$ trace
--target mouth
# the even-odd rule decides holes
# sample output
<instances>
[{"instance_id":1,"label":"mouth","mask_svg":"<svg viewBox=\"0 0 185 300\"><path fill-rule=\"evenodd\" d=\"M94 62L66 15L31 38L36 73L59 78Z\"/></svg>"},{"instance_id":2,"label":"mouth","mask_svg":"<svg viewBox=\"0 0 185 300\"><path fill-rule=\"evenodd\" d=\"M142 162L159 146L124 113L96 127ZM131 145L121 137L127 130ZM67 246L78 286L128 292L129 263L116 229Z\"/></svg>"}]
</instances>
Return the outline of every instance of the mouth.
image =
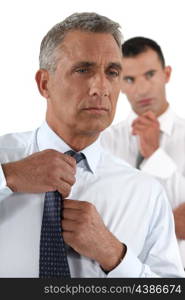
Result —
<instances>
[{"instance_id":1,"label":"mouth","mask_svg":"<svg viewBox=\"0 0 185 300\"><path fill-rule=\"evenodd\" d=\"M142 99L138 101L138 104L141 106L147 106L151 104L152 102L152 98L144 98L146 99Z\"/></svg>"},{"instance_id":2,"label":"mouth","mask_svg":"<svg viewBox=\"0 0 185 300\"><path fill-rule=\"evenodd\" d=\"M89 108L84 108L83 111L88 111L86 112L100 114L107 113L109 110L107 108L101 107L87 107Z\"/></svg>"}]
</instances>

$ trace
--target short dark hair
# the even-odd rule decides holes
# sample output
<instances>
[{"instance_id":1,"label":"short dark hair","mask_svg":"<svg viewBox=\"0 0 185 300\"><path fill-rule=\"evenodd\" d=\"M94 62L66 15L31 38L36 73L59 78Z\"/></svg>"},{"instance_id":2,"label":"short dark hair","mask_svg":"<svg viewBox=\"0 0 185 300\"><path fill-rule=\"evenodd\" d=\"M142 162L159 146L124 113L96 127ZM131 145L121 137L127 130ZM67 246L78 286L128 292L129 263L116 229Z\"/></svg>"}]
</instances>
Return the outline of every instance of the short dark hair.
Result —
<instances>
[{"instance_id":1,"label":"short dark hair","mask_svg":"<svg viewBox=\"0 0 185 300\"><path fill-rule=\"evenodd\" d=\"M122 51L123 57L134 57L148 50L149 49L151 49L156 52L161 63L163 68L165 67L165 61L164 56L162 52L161 47L153 40L148 38L142 37L136 37L129 39L122 44Z\"/></svg>"}]
</instances>

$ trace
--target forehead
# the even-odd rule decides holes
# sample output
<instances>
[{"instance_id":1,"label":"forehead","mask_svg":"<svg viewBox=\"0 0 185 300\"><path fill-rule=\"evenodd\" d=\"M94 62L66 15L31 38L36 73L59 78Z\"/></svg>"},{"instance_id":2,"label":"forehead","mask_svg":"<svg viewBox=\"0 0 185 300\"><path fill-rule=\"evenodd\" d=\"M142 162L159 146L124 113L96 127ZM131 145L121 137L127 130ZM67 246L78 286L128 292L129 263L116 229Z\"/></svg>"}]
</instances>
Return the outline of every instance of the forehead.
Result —
<instances>
[{"instance_id":1,"label":"forehead","mask_svg":"<svg viewBox=\"0 0 185 300\"><path fill-rule=\"evenodd\" d=\"M163 69L160 61L158 56L156 52L150 49L134 57L124 57L123 60L123 73L125 74L129 73L129 75L134 75L147 73L145 72L152 70L156 70Z\"/></svg>"},{"instance_id":2,"label":"forehead","mask_svg":"<svg viewBox=\"0 0 185 300\"><path fill-rule=\"evenodd\" d=\"M98 63L106 63L113 62L122 63L122 55L121 50L118 46L114 38L111 34L105 33L101 33L83 32L78 30L67 33L63 41L59 47L58 52L62 60L66 60L69 62L86 61L90 61Z\"/></svg>"}]
</instances>

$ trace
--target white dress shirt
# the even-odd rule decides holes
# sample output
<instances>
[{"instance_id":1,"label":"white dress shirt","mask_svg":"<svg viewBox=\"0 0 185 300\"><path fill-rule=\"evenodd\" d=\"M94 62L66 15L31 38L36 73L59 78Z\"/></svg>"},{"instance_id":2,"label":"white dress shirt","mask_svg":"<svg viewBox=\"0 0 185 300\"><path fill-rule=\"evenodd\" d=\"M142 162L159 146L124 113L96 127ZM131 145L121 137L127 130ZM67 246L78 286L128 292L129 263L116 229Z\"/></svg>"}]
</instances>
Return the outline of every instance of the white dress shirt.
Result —
<instances>
[{"instance_id":1,"label":"white dress shirt","mask_svg":"<svg viewBox=\"0 0 185 300\"><path fill-rule=\"evenodd\" d=\"M82 163L77 165L76 181L72 188L69 199L88 201L95 205L105 224L108 228L119 240L127 245L127 252L121 263L114 269L106 275L97 262L80 255L68 247L68 260L72 277L89 277L93 278L100 277L185 277L181 263L174 231L173 217L163 188L158 181L131 167L102 148L98 139L97 141L82 151L87 159L87 163ZM39 277L39 255L40 235L43 211L44 193L36 194L13 193L6 185L6 181L1 169L0 187L0 277ZM47 149L53 149L63 152L69 150L69 146L64 143L49 127L46 122L40 128L32 132L12 134L6 135L0 138L0 163L19 160L35 152Z\"/></svg>"},{"instance_id":2,"label":"white dress shirt","mask_svg":"<svg viewBox=\"0 0 185 300\"><path fill-rule=\"evenodd\" d=\"M168 109L158 119L160 126L160 147L148 158L143 161L140 167L141 170L157 178L164 186L172 208L173 209L175 208L185 201L185 120L175 115L175 114L169 106ZM138 137L131 134L132 130L131 125L133 121L137 116L134 112L131 112L127 119L115 125L110 127L102 133L101 140L102 145L111 152L120 158L123 159L133 166L136 166L136 161L139 150L139 144ZM185 240L178 240L179 247L183 264L185 268Z\"/></svg>"}]
</instances>

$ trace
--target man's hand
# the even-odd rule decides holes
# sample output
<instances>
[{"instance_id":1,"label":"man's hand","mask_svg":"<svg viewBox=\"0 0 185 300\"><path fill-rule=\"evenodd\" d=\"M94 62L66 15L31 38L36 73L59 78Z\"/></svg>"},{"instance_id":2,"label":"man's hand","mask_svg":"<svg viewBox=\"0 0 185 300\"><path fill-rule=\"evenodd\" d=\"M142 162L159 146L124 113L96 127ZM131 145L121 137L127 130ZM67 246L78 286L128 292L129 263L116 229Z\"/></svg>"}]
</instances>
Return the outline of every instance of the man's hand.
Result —
<instances>
[{"instance_id":1,"label":"man's hand","mask_svg":"<svg viewBox=\"0 0 185 300\"><path fill-rule=\"evenodd\" d=\"M159 147L160 130L160 126L158 121L156 117L153 112L149 111L140 116L133 121L132 126L133 129L132 132L133 135L137 135L139 137L140 147L140 152L142 156L146 158L151 156Z\"/></svg>"},{"instance_id":2,"label":"man's hand","mask_svg":"<svg viewBox=\"0 0 185 300\"><path fill-rule=\"evenodd\" d=\"M83 201L65 199L64 203L62 225L64 241L70 246L77 252L82 255L86 256L98 262L104 270L109 271L116 267L125 254L126 248L113 234L108 231L94 205L90 203Z\"/></svg>"},{"instance_id":3,"label":"man's hand","mask_svg":"<svg viewBox=\"0 0 185 300\"><path fill-rule=\"evenodd\" d=\"M50 149L39 152L33 154L21 160L14 162L6 163L2 165L3 171L5 175L8 187L14 192L35 193L40 193L50 191L58 190L62 194L64 198L68 196L71 190L71 186L75 183L76 163L75 159L67 155L61 153L55 150Z\"/></svg>"},{"instance_id":4,"label":"man's hand","mask_svg":"<svg viewBox=\"0 0 185 300\"><path fill-rule=\"evenodd\" d=\"M178 239L185 239L185 203L183 203L180 205L173 211L175 223L175 229L176 235Z\"/></svg>"}]
</instances>

